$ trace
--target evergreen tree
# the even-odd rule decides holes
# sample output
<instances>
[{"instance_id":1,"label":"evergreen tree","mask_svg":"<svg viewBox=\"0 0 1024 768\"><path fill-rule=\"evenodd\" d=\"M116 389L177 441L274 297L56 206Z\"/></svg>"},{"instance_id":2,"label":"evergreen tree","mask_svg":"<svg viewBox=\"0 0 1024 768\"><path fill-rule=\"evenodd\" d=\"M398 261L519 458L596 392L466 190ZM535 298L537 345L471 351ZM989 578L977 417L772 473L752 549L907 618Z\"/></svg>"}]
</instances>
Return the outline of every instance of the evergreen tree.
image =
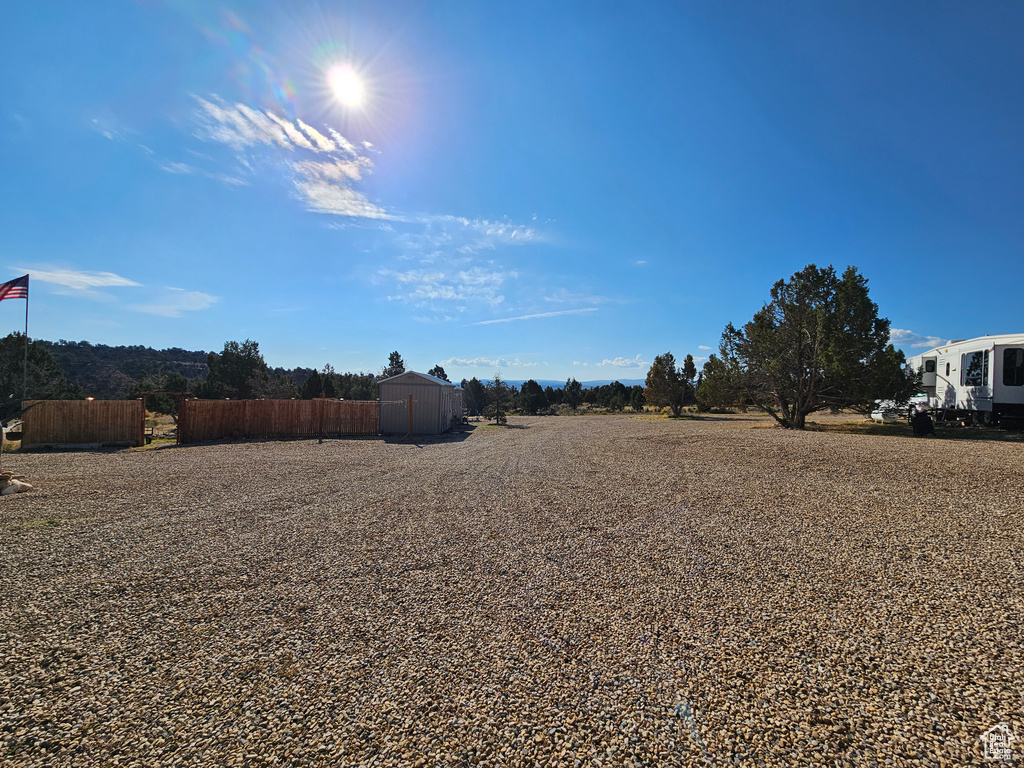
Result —
<instances>
[{"instance_id":1,"label":"evergreen tree","mask_svg":"<svg viewBox=\"0 0 1024 768\"><path fill-rule=\"evenodd\" d=\"M323 396L329 399L334 399L338 398L338 394L337 375L333 368L330 364L325 364L324 368L321 374L323 392Z\"/></svg>"},{"instance_id":2,"label":"evergreen tree","mask_svg":"<svg viewBox=\"0 0 1024 768\"><path fill-rule=\"evenodd\" d=\"M428 371L428 375L433 376L444 381L449 381L449 380L443 367L440 364L436 365Z\"/></svg>"},{"instance_id":3,"label":"evergreen tree","mask_svg":"<svg viewBox=\"0 0 1024 768\"><path fill-rule=\"evenodd\" d=\"M889 320L878 316L878 307L868 296L867 281L852 265L839 278L832 266L822 269L812 263L786 280L778 280L771 290L771 299L741 330L728 323L722 338L721 351L731 383L740 396L769 413L783 427L804 429L807 414L826 407L869 409L877 399L905 402L918 388L917 378L904 372L905 357L889 343Z\"/></svg>"},{"instance_id":4,"label":"evergreen tree","mask_svg":"<svg viewBox=\"0 0 1024 768\"><path fill-rule=\"evenodd\" d=\"M384 379L396 376L404 373L406 369L404 361L398 351L394 351L389 356L389 360L388 364L382 371L380 378Z\"/></svg>"},{"instance_id":5,"label":"evergreen tree","mask_svg":"<svg viewBox=\"0 0 1024 768\"><path fill-rule=\"evenodd\" d=\"M253 399L263 396L269 382L269 371L256 341L247 339L241 343L234 341L226 341L222 354L210 353L207 358L209 373L208 380L196 389L198 397L211 398Z\"/></svg>"},{"instance_id":6,"label":"evergreen tree","mask_svg":"<svg viewBox=\"0 0 1024 768\"><path fill-rule=\"evenodd\" d=\"M687 354L685 358L681 371L684 388L683 397L684 405L691 405L696 403L695 393L697 372L695 363L692 354Z\"/></svg>"},{"instance_id":7,"label":"evergreen tree","mask_svg":"<svg viewBox=\"0 0 1024 768\"><path fill-rule=\"evenodd\" d=\"M646 402L657 407L669 406L674 417L680 416L686 397L686 381L684 371L676 366L675 358L671 352L667 352L663 355L656 356L645 380L646 388L644 393Z\"/></svg>"},{"instance_id":8,"label":"evergreen tree","mask_svg":"<svg viewBox=\"0 0 1024 768\"><path fill-rule=\"evenodd\" d=\"M378 387L374 374L350 373L345 373L337 376L337 393L340 398L346 400L369 401L378 399Z\"/></svg>"},{"instance_id":9,"label":"evergreen tree","mask_svg":"<svg viewBox=\"0 0 1024 768\"><path fill-rule=\"evenodd\" d=\"M30 341L28 346L27 393L25 391L25 334L14 332L0 340L0 402L4 405L2 418L12 418L19 409L24 394L29 399L81 399L83 395L80 389L69 384L61 368L45 343L38 341Z\"/></svg>"},{"instance_id":10,"label":"evergreen tree","mask_svg":"<svg viewBox=\"0 0 1024 768\"><path fill-rule=\"evenodd\" d=\"M629 398L630 406L634 411L639 412L643 411L645 403L644 390L642 386L638 385L635 385L630 388L630 396Z\"/></svg>"},{"instance_id":11,"label":"evergreen tree","mask_svg":"<svg viewBox=\"0 0 1024 768\"><path fill-rule=\"evenodd\" d=\"M536 380L530 379L522 384L519 399L520 408L533 416L540 410L547 407L548 401L543 389Z\"/></svg>"},{"instance_id":12,"label":"evergreen tree","mask_svg":"<svg viewBox=\"0 0 1024 768\"><path fill-rule=\"evenodd\" d=\"M569 405L575 411L584 401L583 386L574 378L570 378L566 383L563 392L562 401Z\"/></svg>"},{"instance_id":13,"label":"evergreen tree","mask_svg":"<svg viewBox=\"0 0 1024 768\"><path fill-rule=\"evenodd\" d=\"M483 411L483 415L489 420L493 420L498 425L507 425L507 413L516 391L501 379L500 374L496 373L493 380L486 385L488 402Z\"/></svg>"},{"instance_id":14,"label":"evergreen tree","mask_svg":"<svg viewBox=\"0 0 1024 768\"><path fill-rule=\"evenodd\" d=\"M323 380L319 372L315 368L300 389L300 396L304 399L313 399L323 397Z\"/></svg>"},{"instance_id":15,"label":"evergreen tree","mask_svg":"<svg viewBox=\"0 0 1024 768\"><path fill-rule=\"evenodd\" d=\"M292 377L285 374L275 374L269 378L263 389L262 396L267 399L283 400L292 399L298 399L300 396L299 388L296 386L295 381Z\"/></svg>"},{"instance_id":16,"label":"evergreen tree","mask_svg":"<svg viewBox=\"0 0 1024 768\"><path fill-rule=\"evenodd\" d=\"M487 391L483 383L478 378L474 377L469 380L463 379L461 385L463 392L463 404L468 415L473 416L479 416L483 414L484 409L487 405L488 401L488 396Z\"/></svg>"},{"instance_id":17,"label":"evergreen tree","mask_svg":"<svg viewBox=\"0 0 1024 768\"><path fill-rule=\"evenodd\" d=\"M735 395L730 381L725 363L713 353L704 364L700 374L696 388L696 396L698 407L702 410L710 410L714 408L725 408L731 406L735 401Z\"/></svg>"},{"instance_id":18,"label":"evergreen tree","mask_svg":"<svg viewBox=\"0 0 1024 768\"><path fill-rule=\"evenodd\" d=\"M145 398L145 408L151 412L171 415L176 423L177 419L180 396L189 394L190 384L184 376L176 372L168 372L162 369L152 376L143 374L139 381L131 387L128 393L128 399L135 399L141 397Z\"/></svg>"}]
</instances>

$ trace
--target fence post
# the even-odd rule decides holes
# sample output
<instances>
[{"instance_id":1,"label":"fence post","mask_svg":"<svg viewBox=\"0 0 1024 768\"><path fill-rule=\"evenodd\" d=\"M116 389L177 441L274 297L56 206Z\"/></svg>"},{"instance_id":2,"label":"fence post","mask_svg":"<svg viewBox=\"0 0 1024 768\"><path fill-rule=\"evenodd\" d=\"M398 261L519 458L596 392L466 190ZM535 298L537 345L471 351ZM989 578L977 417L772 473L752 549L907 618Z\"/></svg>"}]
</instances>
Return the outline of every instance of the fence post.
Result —
<instances>
[{"instance_id":1,"label":"fence post","mask_svg":"<svg viewBox=\"0 0 1024 768\"><path fill-rule=\"evenodd\" d=\"M139 446L146 446L146 440L145 436L146 428L146 402L144 397L142 398L138 398L142 404L141 411L141 416L140 431L138 443Z\"/></svg>"},{"instance_id":2,"label":"fence post","mask_svg":"<svg viewBox=\"0 0 1024 768\"><path fill-rule=\"evenodd\" d=\"M183 434L187 431L187 419L188 401L184 394L178 396L178 407L176 437L176 443L180 445L184 443L187 435Z\"/></svg>"}]
</instances>

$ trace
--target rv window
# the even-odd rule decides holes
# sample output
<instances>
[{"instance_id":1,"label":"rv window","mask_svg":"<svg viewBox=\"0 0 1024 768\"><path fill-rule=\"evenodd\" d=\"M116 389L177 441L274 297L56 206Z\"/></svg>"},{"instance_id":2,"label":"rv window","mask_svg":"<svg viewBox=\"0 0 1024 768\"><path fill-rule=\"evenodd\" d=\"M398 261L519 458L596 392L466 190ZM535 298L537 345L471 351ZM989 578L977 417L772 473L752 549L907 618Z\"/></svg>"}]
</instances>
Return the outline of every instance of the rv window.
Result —
<instances>
[{"instance_id":1,"label":"rv window","mask_svg":"<svg viewBox=\"0 0 1024 768\"><path fill-rule=\"evenodd\" d=\"M988 378L989 355L987 350L983 352L979 351L962 355L961 382L962 386L987 386Z\"/></svg>"},{"instance_id":2,"label":"rv window","mask_svg":"<svg viewBox=\"0 0 1024 768\"><path fill-rule=\"evenodd\" d=\"M1024 349L1016 348L1004 349L1003 370L1003 384L1009 386L1020 386L1024 385Z\"/></svg>"},{"instance_id":3,"label":"rv window","mask_svg":"<svg viewBox=\"0 0 1024 768\"><path fill-rule=\"evenodd\" d=\"M950 372L950 364L948 361L945 366L945 376L949 378Z\"/></svg>"},{"instance_id":4,"label":"rv window","mask_svg":"<svg viewBox=\"0 0 1024 768\"><path fill-rule=\"evenodd\" d=\"M930 359L925 361L925 373L934 373L936 370L936 360Z\"/></svg>"}]
</instances>

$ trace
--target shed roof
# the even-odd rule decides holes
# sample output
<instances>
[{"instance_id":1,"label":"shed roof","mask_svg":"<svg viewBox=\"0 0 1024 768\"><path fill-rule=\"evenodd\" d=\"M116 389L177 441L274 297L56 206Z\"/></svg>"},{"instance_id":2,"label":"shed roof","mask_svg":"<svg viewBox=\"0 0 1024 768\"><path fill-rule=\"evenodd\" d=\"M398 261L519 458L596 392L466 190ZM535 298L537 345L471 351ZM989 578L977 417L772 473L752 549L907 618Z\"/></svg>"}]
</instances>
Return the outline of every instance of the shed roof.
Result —
<instances>
[{"instance_id":1,"label":"shed roof","mask_svg":"<svg viewBox=\"0 0 1024 768\"><path fill-rule=\"evenodd\" d=\"M377 384L388 383L399 383L406 380L410 380L409 383L413 383L415 379L421 379L422 383L438 385L444 387L462 388L451 382L426 374L413 371L407 371L403 373L384 379L379 380Z\"/></svg>"}]
</instances>

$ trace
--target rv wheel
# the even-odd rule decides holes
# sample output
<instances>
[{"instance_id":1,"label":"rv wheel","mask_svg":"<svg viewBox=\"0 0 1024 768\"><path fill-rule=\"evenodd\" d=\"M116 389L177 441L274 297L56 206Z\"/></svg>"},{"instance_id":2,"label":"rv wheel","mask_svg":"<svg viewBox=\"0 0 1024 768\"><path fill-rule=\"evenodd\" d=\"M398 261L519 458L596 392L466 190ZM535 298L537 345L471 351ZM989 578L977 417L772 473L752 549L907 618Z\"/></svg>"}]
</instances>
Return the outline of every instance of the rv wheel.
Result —
<instances>
[{"instance_id":1,"label":"rv wheel","mask_svg":"<svg viewBox=\"0 0 1024 768\"><path fill-rule=\"evenodd\" d=\"M997 423L997 419L993 413L989 411L983 411L979 413L980 419L980 424L987 427L993 426Z\"/></svg>"}]
</instances>

